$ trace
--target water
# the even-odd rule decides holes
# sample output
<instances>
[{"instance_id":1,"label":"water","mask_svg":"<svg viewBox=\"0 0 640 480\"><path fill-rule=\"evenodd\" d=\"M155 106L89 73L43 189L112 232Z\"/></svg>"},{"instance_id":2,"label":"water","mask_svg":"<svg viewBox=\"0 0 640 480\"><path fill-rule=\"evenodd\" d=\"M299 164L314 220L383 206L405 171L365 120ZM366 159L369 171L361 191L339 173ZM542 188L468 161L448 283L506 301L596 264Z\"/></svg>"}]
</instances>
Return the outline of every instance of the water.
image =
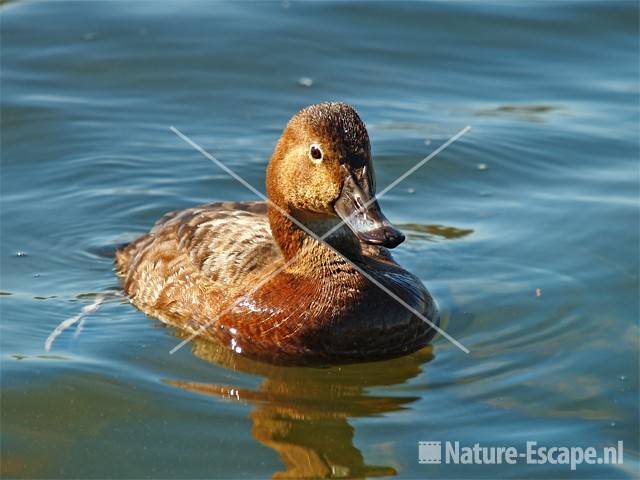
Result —
<instances>
[{"instance_id":1,"label":"water","mask_svg":"<svg viewBox=\"0 0 640 480\"><path fill-rule=\"evenodd\" d=\"M221 478L324 477L397 476L401 478L520 477L633 478L638 475L638 154L638 11L637 2L413 3L174 3L142 2L16 2L1 6L2 26L2 472L7 477ZM380 203L388 217L408 232L408 241L395 252L396 259L423 280L441 305L449 333L471 350L468 356L441 337L430 350L395 361L327 369L275 367L232 357L200 341L169 356L179 337L111 294L76 334L75 326L60 334L47 354L43 343L56 326L119 285L112 269L112 247L145 231L166 211L210 201L253 199L252 194L168 130L176 126L262 190L266 163L285 122L299 107L329 98L354 104L369 127L380 189L468 124L473 130L391 191ZM581 465L574 473L565 465L423 466L416 461L419 440L458 440L464 445L513 445L522 449L527 439L549 446L606 446L624 440L624 465Z\"/></svg>"}]
</instances>

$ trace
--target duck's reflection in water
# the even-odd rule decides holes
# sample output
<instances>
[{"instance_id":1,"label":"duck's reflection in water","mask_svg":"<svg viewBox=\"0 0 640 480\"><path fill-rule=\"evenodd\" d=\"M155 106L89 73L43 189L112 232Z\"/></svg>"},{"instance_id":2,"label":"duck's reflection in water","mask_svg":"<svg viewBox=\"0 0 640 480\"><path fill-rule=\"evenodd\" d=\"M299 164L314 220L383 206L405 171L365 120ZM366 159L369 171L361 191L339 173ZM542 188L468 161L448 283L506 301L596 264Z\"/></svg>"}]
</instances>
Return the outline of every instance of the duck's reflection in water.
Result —
<instances>
[{"instance_id":1,"label":"duck's reflection in water","mask_svg":"<svg viewBox=\"0 0 640 480\"><path fill-rule=\"evenodd\" d=\"M362 453L353 445L354 429L347 419L379 415L404 409L419 398L414 396L383 396L368 393L367 388L401 384L419 374L424 364L433 358L431 346L411 355L390 361L325 368L281 367L252 361L234 354L222 346L203 340L194 340L193 352L202 359L231 369L266 377L258 390L242 389L234 386L167 380L169 384L193 392L253 404L255 407L250 416L253 422L252 433L257 440L276 451L284 462L285 470L274 473L273 478L358 478L395 475L395 469L389 466L366 465Z\"/></svg>"}]
</instances>

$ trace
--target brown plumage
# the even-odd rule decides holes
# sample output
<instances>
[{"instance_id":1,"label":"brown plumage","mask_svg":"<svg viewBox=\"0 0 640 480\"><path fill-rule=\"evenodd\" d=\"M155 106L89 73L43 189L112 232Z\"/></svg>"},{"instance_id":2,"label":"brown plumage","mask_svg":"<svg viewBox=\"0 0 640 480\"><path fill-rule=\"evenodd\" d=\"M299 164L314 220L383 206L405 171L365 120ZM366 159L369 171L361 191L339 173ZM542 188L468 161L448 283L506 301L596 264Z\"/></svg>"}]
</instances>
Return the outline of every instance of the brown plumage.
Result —
<instances>
[{"instance_id":1,"label":"brown plumage","mask_svg":"<svg viewBox=\"0 0 640 480\"><path fill-rule=\"evenodd\" d=\"M305 232L282 212L298 220L320 237L335 228L325 241L433 322L438 322L438 314L431 297L418 279L395 263L385 246L394 247L405 238L386 221L373 197L375 188L369 141L365 126L351 106L339 103L325 103L304 108L291 119L278 143L267 170L267 195L276 206L258 202L229 202L209 204L165 215L149 232L116 253L116 262L125 290L134 305L146 313L189 332L221 341L238 353L277 363L340 362L383 359L409 353L427 344L435 331L373 284L341 256ZM287 264L285 268L252 292L262 280ZM348 223L335 230L342 217Z\"/></svg>"}]
</instances>

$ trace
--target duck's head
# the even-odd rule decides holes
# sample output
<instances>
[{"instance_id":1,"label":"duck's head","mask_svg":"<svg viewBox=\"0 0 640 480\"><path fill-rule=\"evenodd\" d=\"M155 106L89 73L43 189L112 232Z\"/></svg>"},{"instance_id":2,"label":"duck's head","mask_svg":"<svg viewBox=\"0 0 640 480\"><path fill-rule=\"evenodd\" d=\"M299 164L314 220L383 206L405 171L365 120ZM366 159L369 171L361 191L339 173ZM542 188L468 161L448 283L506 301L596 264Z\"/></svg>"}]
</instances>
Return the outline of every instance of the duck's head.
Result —
<instances>
[{"instance_id":1,"label":"duck's head","mask_svg":"<svg viewBox=\"0 0 640 480\"><path fill-rule=\"evenodd\" d=\"M335 232L344 236L350 232L363 242L393 249L406 238L384 216L375 198L375 176L372 163L369 138L365 125L352 107L343 103L322 103L307 107L297 113L288 123L277 145L267 170L267 190L269 198L282 209L319 235L323 235L342 221L349 227ZM271 207L270 216L273 230L274 219L281 216Z\"/></svg>"}]
</instances>

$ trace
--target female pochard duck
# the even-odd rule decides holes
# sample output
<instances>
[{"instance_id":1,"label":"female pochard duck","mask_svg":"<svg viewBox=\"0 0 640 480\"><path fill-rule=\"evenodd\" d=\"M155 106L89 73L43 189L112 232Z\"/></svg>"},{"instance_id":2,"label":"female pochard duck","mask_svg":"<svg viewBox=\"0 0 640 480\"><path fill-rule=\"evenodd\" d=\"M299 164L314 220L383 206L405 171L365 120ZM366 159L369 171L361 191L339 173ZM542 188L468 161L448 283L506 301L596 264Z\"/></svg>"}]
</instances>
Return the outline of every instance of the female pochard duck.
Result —
<instances>
[{"instance_id":1,"label":"female pochard duck","mask_svg":"<svg viewBox=\"0 0 640 480\"><path fill-rule=\"evenodd\" d=\"M323 103L302 109L290 120L278 142L267 169L266 186L270 202L233 202L213 203L164 215L152 230L117 252L116 262L125 290L133 304L144 312L188 332L223 342L238 353L276 363L341 362L384 359L410 353L426 345L436 331L364 276L362 270L435 324L440 318L432 298L419 279L399 266L388 252L405 239L384 216L374 198L375 182L367 130L355 110L344 103Z\"/></svg>"}]
</instances>

